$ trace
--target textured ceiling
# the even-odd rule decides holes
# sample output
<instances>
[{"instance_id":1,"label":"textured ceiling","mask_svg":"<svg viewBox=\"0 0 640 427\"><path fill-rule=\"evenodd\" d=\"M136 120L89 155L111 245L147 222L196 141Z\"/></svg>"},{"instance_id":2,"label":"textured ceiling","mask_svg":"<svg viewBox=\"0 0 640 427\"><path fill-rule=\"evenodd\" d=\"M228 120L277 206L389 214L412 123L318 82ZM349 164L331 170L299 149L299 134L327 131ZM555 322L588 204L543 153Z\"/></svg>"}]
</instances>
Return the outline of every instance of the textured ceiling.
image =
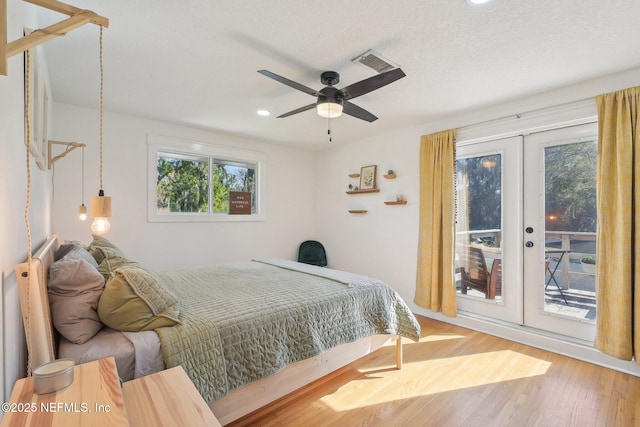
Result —
<instances>
[{"instance_id":1,"label":"textured ceiling","mask_svg":"<svg viewBox=\"0 0 640 427\"><path fill-rule=\"evenodd\" d=\"M70 4L93 11L110 19L110 27L104 30L105 110L162 120L241 136L316 149L327 146L327 119L320 118L313 110L280 119L275 116L314 102L314 98L258 74L257 70L266 69L313 88L320 89L319 74L329 69L340 72L339 88L374 75L374 71L350 59L371 48L402 67L407 77L352 101L380 118L371 124L345 115L330 122L335 145L477 109L615 72L640 66L640 0L497 0L485 6L468 6L465 0L325 0L321 2L302 0L135 0L68 0ZM55 101L97 108L99 103L98 28L88 24L44 45ZM43 27L65 17L39 8L38 17ZM256 109L269 109L273 114L267 118L256 116Z\"/></svg>"}]
</instances>

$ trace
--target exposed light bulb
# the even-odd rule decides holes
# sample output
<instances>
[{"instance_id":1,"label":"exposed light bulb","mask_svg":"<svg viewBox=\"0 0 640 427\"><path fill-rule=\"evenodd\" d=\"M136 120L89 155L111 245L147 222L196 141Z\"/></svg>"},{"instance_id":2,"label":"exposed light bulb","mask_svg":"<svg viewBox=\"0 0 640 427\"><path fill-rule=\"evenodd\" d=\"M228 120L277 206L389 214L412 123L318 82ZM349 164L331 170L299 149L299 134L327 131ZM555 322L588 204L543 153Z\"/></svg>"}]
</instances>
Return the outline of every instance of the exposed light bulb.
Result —
<instances>
[{"instance_id":1,"label":"exposed light bulb","mask_svg":"<svg viewBox=\"0 0 640 427\"><path fill-rule=\"evenodd\" d=\"M90 216L95 219L91 225L91 231L97 235L103 235L109 232L111 227L110 226L109 219L111 216L111 197L104 196L104 191L100 190L98 196L92 196L90 206Z\"/></svg>"},{"instance_id":2,"label":"exposed light bulb","mask_svg":"<svg viewBox=\"0 0 640 427\"><path fill-rule=\"evenodd\" d=\"M110 231L111 227L108 218L104 217L96 217L93 221L90 228L92 233L96 235L102 235L106 234Z\"/></svg>"},{"instance_id":3,"label":"exposed light bulb","mask_svg":"<svg viewBox=\"0 0 640 427\"><path fill-rule=\"evenodd\" d=\"M79 214L78 216L81 221L85 221L87 218L87 209L85 205L83 203L79 208Z\"/></svg>"}]
</instances>

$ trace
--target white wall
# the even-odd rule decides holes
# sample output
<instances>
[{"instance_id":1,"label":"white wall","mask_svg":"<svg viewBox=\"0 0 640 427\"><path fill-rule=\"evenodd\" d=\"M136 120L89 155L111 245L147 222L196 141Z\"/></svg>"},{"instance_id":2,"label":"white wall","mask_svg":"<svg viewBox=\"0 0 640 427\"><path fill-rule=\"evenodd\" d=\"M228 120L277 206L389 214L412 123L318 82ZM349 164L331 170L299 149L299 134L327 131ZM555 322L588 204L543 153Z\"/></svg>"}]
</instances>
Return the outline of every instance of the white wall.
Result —
<instances>
[{"instance_id":1,"label":"white wall","mask_svg":"<svg viewBox=\"0 0 640 427\"><path fill-rule=\"evenodd\" d=\"M27 259L27 241L24 217L27 181L26 166L26 148L24 142L24 84L23 55L17 55L8 60L8 76L0 76L0 257L0 323L2 354L0 358L1 374L0 389L0 400L7 401L14 382L25 374L25 342L16 280L14 270L15 265ZM31 175L31 206L29 214L34 251L44 241L50 230L49 216L51 211L49 186L50 174L40 170L30 155ZM34 27L32 9L19 0L9 0L7 5L8 21L8 40L12 41L21 37L24 25Z\"/></svg>"},{"instance_id":2,"label":"white wall","mask_svg":"<svg viewBox=\"0 0 640 427\"><path fill-rule=\"evenodd\" d=\"M326 248L330 267L356 272L380 278L400 292L407 301L412 301L412 285L415 281L418 211L418 179L419 129L409 129L386 137L345 145L318 153L316 163L316 195L317 217L324 219L317 222L317 233ZM359 185L359 180L347 177L351 173L359 173L361 166L378 165L377 178L379 193L347 195L348 184ZM394 200L397 194L401 194L407 201L406 205L385 205L384 201ZM397 179L387 180L382 177L391 168L397 175ZM367 214L350 214L349 209L367 209Z\"/></svg>"},{"instance_id":3,"label":"white wall","mask_svg":"<svg viewBox=\"0 0 640 427\"><path fill-rule=\"evenodd\" d=\"M295 258L298 244L314 233L314 156L313 152L160 122L116 114L104 113L104 161L103 184L106 195L112 197L112 229L107 237L123 249L127 255L153 269L165 269L265 257ZM260 152L266 156L266 221L246 222L159 223L147 223L147 134L151 134ZM77 149L55 164L54 230L63 238L90 242L89 220L83 223L77 219L77 209L81 202L81 150ZM98 192L98 111L65 104L55 103L56 117L53 133L57 140L85 143L85 204L89 206L90 196Z\"/></svg>"}]
</instances>

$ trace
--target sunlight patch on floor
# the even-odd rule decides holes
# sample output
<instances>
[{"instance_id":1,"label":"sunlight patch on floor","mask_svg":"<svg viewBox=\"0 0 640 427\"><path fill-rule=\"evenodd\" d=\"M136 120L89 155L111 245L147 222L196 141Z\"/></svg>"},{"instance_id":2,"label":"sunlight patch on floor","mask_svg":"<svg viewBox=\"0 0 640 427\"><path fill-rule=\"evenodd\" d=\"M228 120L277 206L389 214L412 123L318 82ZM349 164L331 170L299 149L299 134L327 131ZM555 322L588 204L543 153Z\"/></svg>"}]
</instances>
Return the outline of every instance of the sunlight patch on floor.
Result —
<instances>
[{"instance_id":1,"label":"sunlight patch on floor","mask_svg":"<svg viewBox=\"0 0 640 427\"><path fill-rule=\"evenodd\" d=\"M321 398L322 402L336 411L345 411L388 402L448 392L530 377L544 375L550 366L549 362L509 350L498 351L408 363L404 363L402 370L384 370L364 372L365 378L351 381L338 389L335 393ZM381 387L371 387L370 381L385 381L390 385L381 392ZM432 373L425 376L425 372Z\"/></svg>"},{"instance_id":2,"label":"sunlight patch on floor","mask_svg":"<svg viewBox=\"0 0 640 427\"><path fill-rule=\"evenodd\" d=\"M420 338L420 342L433 342L465 338L465 335L453 334L438 334L436 335L432 335L424 336ZM395 346L397 341L393 340L389 340L382 346L384 347ZM406 344L410 344L414 343L414 342L404 337L403 342Z\"/></svg>"},{"instance_id":3,"label":"sunlight patch on floor","mask_svg":"<svg viewBox=\"0 0 640 427\"><path fill-rule=\"evenodd\" d=\"M431 335L424 337L420 338L420 342L432 342L448 340L455 339L460 339L465 338L465 336L457 334L440 334L436 335Z\"/></svg>"}]
</instances>

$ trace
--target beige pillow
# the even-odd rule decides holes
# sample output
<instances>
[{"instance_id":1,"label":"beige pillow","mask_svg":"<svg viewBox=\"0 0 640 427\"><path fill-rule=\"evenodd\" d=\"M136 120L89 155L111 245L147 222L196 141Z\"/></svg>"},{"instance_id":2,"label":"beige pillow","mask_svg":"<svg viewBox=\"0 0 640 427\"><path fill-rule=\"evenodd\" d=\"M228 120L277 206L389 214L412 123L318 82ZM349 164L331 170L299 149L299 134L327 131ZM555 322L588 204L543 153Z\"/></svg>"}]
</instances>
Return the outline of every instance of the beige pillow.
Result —
<instances>
[{"instance_id":1,"label":"beige pillow","mask_svg":"<svg viewBox=\"0 0 640 427\"><path fill-rule=\"evenodd\" d=\"M98 302L104 288L105 281L102 275L87 260L81 259L63 259L52 264L49 272L48 291L52 320L58 332L70 341L77 344L84 343L95 335L103 326L98 316L97 311Z\"/></svg>"},{"instance_id":2,"label":"beige pillow","mask_svg":"<svg viewBox=\"0 0 640 427\"><path fill-rule=\"evenodd\" d=\"M109 240L101 236L94 235L92 242L87 249L94 258L99 265L103 260L105 255L104 254L103 249L108 249L124 258L127 258L123 251Z\"/></svg>"},{"instance_id":3,"label":"beige pillow","mask_svg":"<svg viewBox=\"0 0 640 427\"><path fill-rule=\"evenodd\" d=\"M168 289L158 282L154 274L139 266L125 266L117 269L112 277L108 280L98 305L98 315L104 324L116 330L132 332L151 330L161 327L172 326L180 322L179 317L179 305L176 296Z\"/></svg>"}]
</instances>

